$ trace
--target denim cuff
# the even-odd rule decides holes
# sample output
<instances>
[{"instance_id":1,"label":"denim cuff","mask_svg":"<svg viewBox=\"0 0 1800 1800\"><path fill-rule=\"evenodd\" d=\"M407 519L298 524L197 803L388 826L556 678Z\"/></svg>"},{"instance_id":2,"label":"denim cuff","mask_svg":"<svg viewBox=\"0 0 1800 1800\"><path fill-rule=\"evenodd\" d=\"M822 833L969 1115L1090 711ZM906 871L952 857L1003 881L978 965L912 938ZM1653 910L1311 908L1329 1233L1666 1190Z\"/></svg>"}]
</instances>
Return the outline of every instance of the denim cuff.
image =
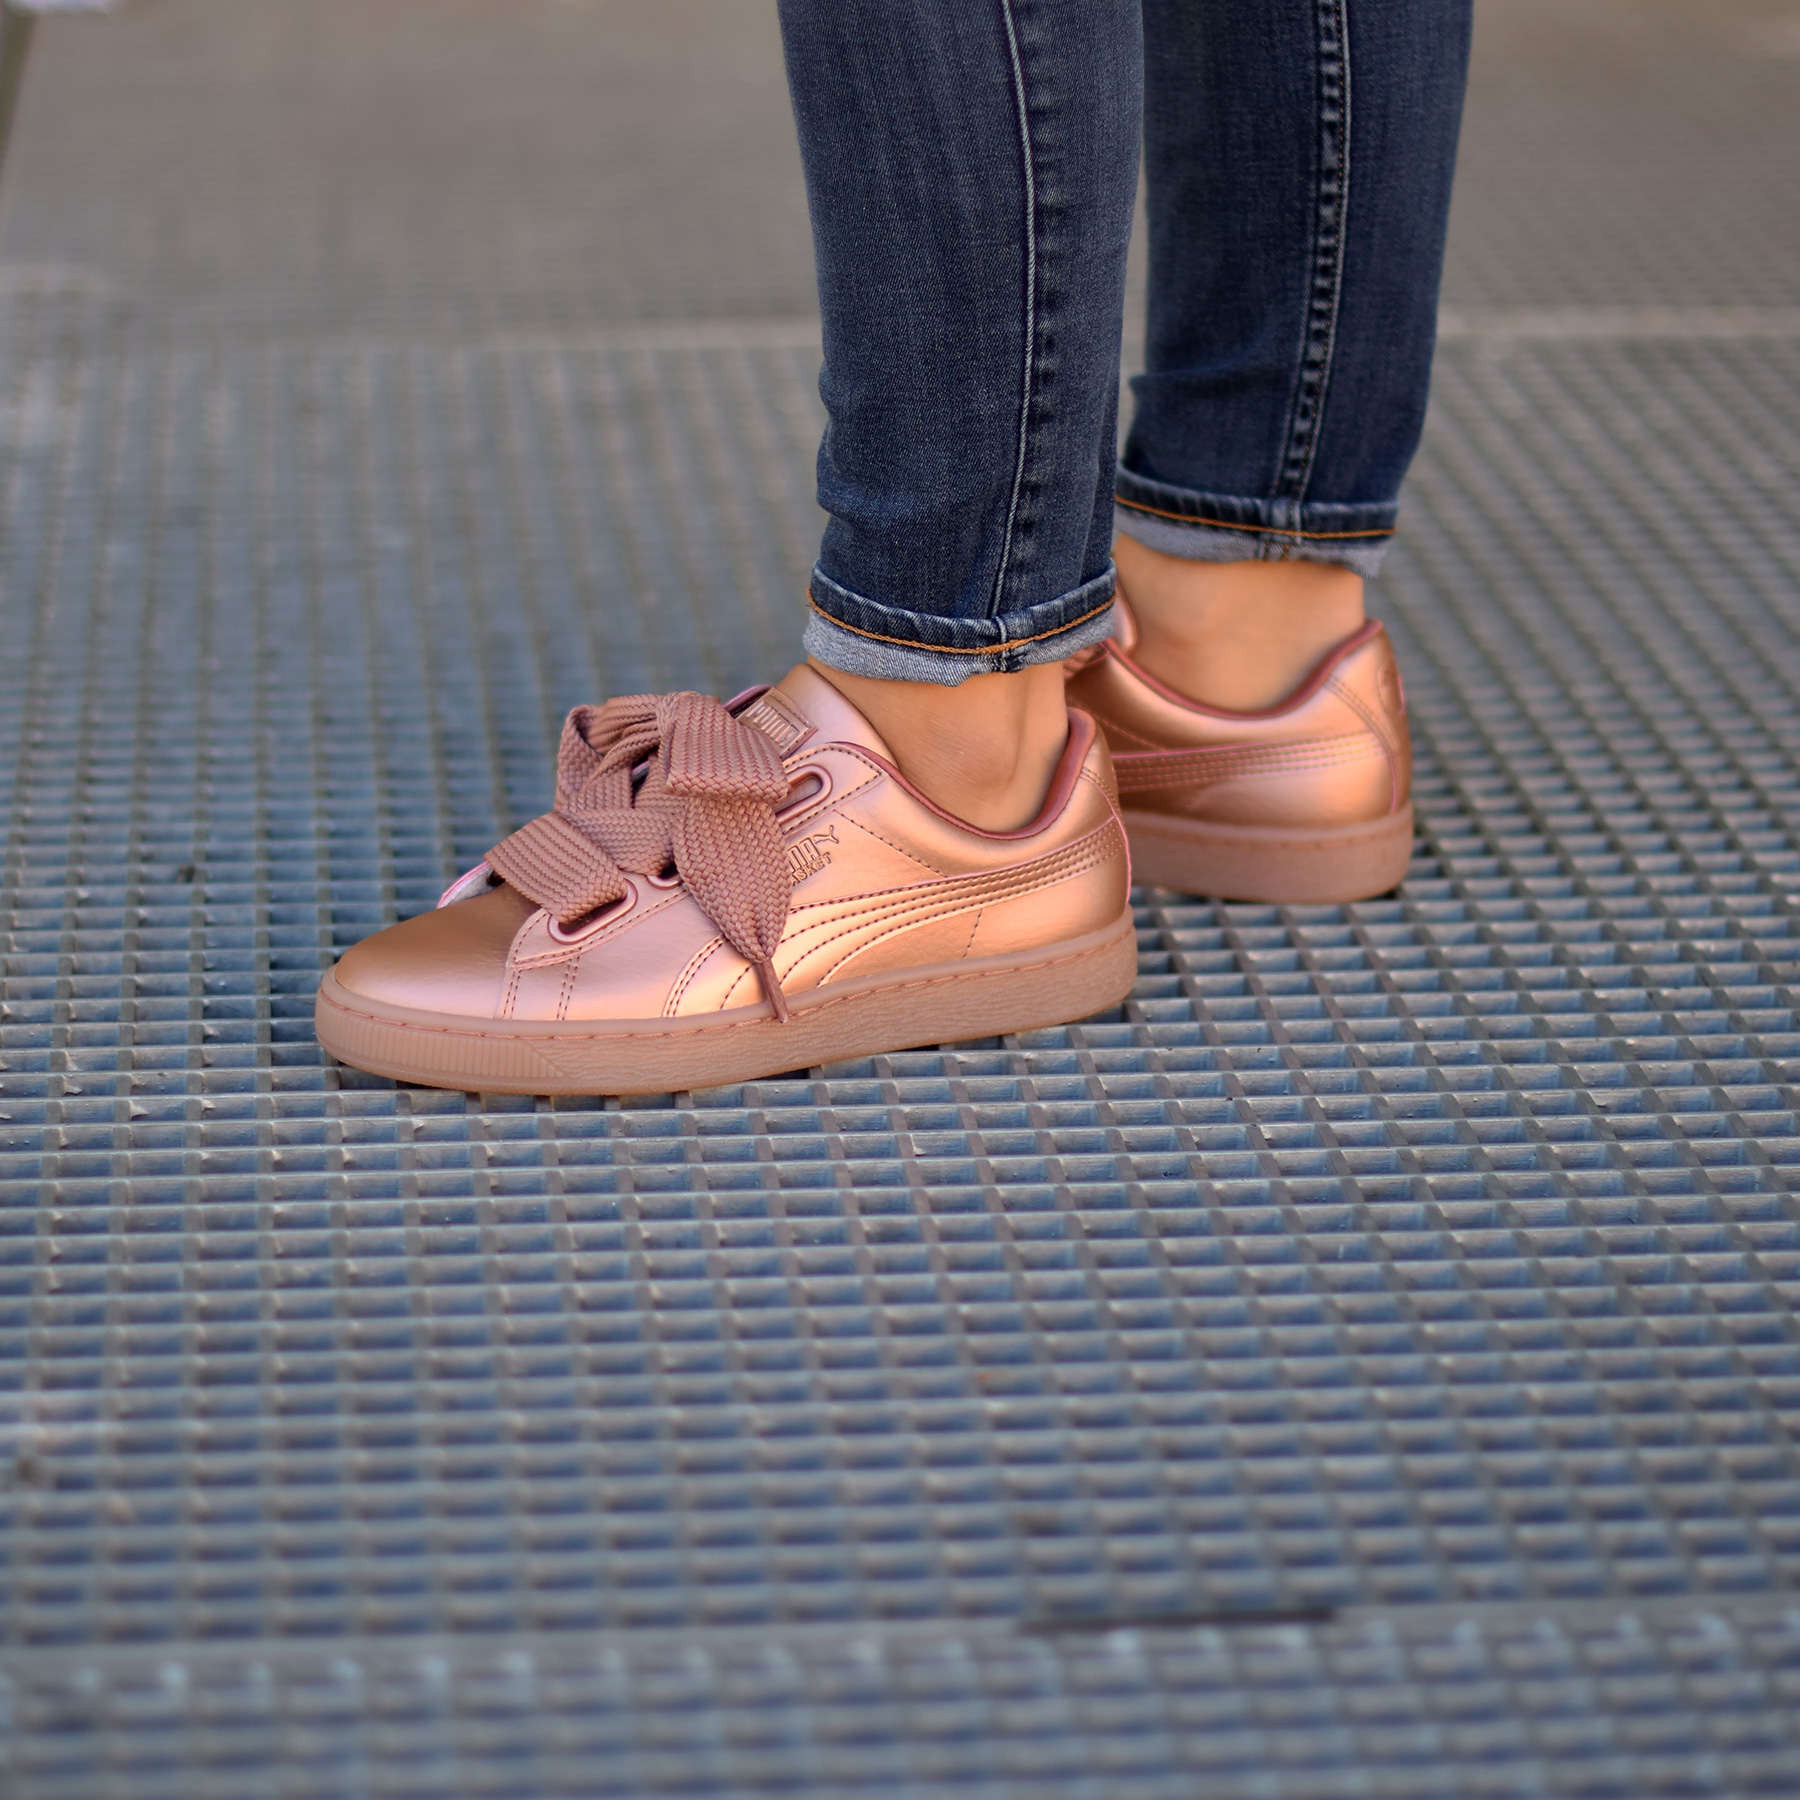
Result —
<instances>
[{"instance_id":1,"label":"denim cuff","mask_svg":"<svg viewBox=\"0 0 1800 1800\"><path fill-rule=\"evenodd\" d=\"M1343 565L1365 578L1377 575L1392 539L1398 512L1396 503L1345 505L1225 496L1177 488L1135 475L1121 467L1116 478L1116 524L1120 532L1157 551L1191 560L1211 562L1309 560Z\"/></svg>"},{"instance_id":2,"label":"denim cuff","mask_svg":"<svg viewBox=\"0 0 1800 1800\"><path fill-rule=\"evenodd\" d=\"M1029 666L1059 661L1110 636L1115 573L1110 562L1104 574L1050 601L998 617L952 618L895 608L868 599L831 581L815 566L810 585L811 615L802 642L807 653L833 668L881 679L924 681L955 687L973 674L1013 672Z\"/></svg>"}]
</instances>

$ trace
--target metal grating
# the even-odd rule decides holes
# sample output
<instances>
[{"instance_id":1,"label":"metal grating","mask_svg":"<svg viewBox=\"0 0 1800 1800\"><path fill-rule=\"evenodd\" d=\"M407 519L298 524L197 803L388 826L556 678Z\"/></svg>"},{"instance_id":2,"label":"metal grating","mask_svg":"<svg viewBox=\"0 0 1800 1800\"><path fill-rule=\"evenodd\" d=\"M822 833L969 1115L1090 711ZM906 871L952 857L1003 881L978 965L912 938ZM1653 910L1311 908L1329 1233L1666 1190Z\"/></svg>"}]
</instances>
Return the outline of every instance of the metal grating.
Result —
<instances>
[{"instance_id":1,"label":"metal grating","mask_svg":"<svg viewBox=\"0 0 1800 1800\"><path fill-rule=\"evenodd\" d=\"M1796 463L1793 345L1452 346L1387 610L1403 639L1420 739L1421 851L1398 898L1335 910L1235 907L1143 894L1141 982L1124 1014L1029 1038L887 1058L647 1106L475 1099L384 1084L324 1065L308 1030L311 985L333 949L413 907L546 791L553 720L577 693L678 681L726 688L780 650L786 569L810 528L799 450L813 430L805 352L562 345L54 356L15 340L5 579L29 651L3 674L10 745L0 1328L8 1361L5 1631L30 1794L143 1788L142 1733L169 1747L171 1793L220 1754L219 1793L504 1791L532 1729L473 1724L449 1788L373 1712L310 1773L248 1773L291 1703L296 1732L374 1657L387 1693L443 1670L434 1719L482 1720L493 1681L585 1719L588 1696L718 1667L808 1693L811 1632L851 1634L866 1701L821 1696L771 1766L828 1791L1032 1792L1041 1736L972 1726L964 1775L913 1738L897 1630L963 1619L915 1664L928 1686L959 1657L1051 1698L1132 1656L1159 1670L1258 1654L1190 1624L1299 1620L1268 1639L1322 1722L1290 1781L1259 1761L1246 1793L1431 1792L1338 1760L1357 1707L1436 1707L1405 1659L1500 1628L1586 1656L1573 1602L1671 1692L1696 1631L1761 1695L1743 1792L1800 1777L1777 1697L1792 1626L1643 1603L1764 1603L1800 1570L1795 937L1795 652L1781 587L1794 535L1744 495ZM633 1715L619 1791L758 1792L723 1686L688 1752ZM1344 1688L1328 1619L1363 1606L1406 1642L1423 1605L1471 1608ZM596 590L671 606L728 582L749 601L709 638L590 608ZM1567 1699L1512 1715L1498 1793L1536 1791ZM1713 1769L1710 1708L1657 1703L1673 1769ZM1644 1779L1625 1712L1569 1766ZM1104 1791L1159 1793L1191 1764L1147 1748ZM1147 1650L1005 1633L1157 1623ZM1063 1775L1089 1781L1134 1732L1098 1725ZM830 1745L868 1730L892 1746L849 1786ZM1716 407L1737 390L1766 420L1709 441ZM260 1713L227 1704L256 1666L268 1656ZM1515 1628L1483 1624L1490 1603L1542 1604ZM337 1644L288 1678L281 1645ZM1186 1706L1179 1681L1119 1706ZM638 1637L699 1632L677 1656Z\"/></svg>"},{"instance_id":2,"label":"metal grating","mask_svg":"<svg viewBox=\"0 0 1800 1800\"><path fill-rule=\"evenodd\" d=\"M1401 642L1418 738L1422 838L1399 894L1355 908L1253 909L1142 891L1139 987L1119 1014L1047 1033L851 1064L654 1104L540 1103L401 1089L324 1064L309 1031L311 988L338 948L414 909L545 796L560 711L598 693L684 684L725 692L786 666L813 541L814 352L804 327L664 326L400 339L343 327L185 334L120 310L118 286L43 263L0 274L0 1581L0 1791L26 1800L570 1794L1119 1800L1791 1794L1800 1789L1800 1246L1797 987L1800 339L1680 328L1621 341L1463 328L1442 350L1435 411L1380 607ZM28 93L12 181L50 125ZM1766 297L1721 275L1708 305Z\"/></svg>"},{"instance_id":3,"label":"metal grating","mask_svg":"<svg viewBox=\"0 0 1800 1800\"><path fill-rule=\"evenodd\" d=\"M1792 11L1753 0L1477 0L1475 60L1463 142L1445 293L1455 304L1476 306L1791 305L1800 279L1800 203L1780 172L1794 158L1794 108L1800 93L1800 22Z\"/></svg>"},{"instance_id":4,"label":"metal grating","mask_svg":"<svg viewBox=\"0 0 1800 1800\"><path fill-rule=\"evenodd\" d=\"M453 1641L270 1656L258 1645L235 1657L113 1660L102 1678L80 1683L59 1669L30 1676L15 1715L29 1750L16 1790L34 1795L114 1794L136 1800L334 1800L343 1794L594 1797L826 1794L916 1800L1114 1800L1252 1800L1381 1796L1407 1800L1787 1795L1794 1793L1800 1614L1749 1606L1605 1617L1592 1613L1368 1621L1338 1626L1122 1632L1091 1639L1025 1639L972 1630L692 1639Z\"/></svg>"}]
</instances>

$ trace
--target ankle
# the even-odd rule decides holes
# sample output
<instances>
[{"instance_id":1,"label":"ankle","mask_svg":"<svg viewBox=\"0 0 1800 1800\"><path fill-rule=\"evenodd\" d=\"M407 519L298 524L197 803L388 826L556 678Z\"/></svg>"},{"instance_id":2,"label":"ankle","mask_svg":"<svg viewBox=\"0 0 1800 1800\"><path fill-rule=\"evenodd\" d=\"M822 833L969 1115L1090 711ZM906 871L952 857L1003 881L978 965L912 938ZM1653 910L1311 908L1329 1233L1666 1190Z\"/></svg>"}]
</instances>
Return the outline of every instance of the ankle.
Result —
<instances>
[{"instance_id":1,"label":"ankle","mask_svg":"<svg viewBox=\"0 0 1800 1800\"><path fill-rule=\"evenodd\" d=\"M1207 563L1169 556L1122 536L1113 549L1121 584L1140 634L1132 659L1182 696L1223 711L1258 711L1281 703L1329 652L1358 629L1364 619L1363 579L1342 566L1308 561Z\"/></svg>"},{"instance_id":2,"label":"ankle","mask_svg":"<svg viewBox=\"0 0 1800 1800\"><path fill-rule=\"evenodd\" d=\"M883 680L846 673L809 658L810 666L860 710L887 744L905 778L937 806L978 829L1006 832L1027 824L1041 808L1067 739L1067 715L1061 664L1049 664L1006 675L980 674L953 688L932 683Z\"/></svg>"}]
</instances>

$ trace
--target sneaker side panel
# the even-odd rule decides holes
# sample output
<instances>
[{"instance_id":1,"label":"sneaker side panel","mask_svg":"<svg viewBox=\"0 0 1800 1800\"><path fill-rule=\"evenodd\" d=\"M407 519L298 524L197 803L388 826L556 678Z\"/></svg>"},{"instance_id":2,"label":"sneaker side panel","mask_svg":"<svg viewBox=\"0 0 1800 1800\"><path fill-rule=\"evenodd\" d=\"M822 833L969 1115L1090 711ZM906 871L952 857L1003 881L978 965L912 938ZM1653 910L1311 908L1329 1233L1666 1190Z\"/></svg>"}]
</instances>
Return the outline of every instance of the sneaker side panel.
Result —
<instances>
[{"instance_id":1,"label":"sneaker side panel","mask_svg":"<svg viewBox=\"0 0 1800 1800\"><path fill-rule=\"evenodd\" d=\"M831 858L798 881L777 961L784 990L792 997L838 982L1044 948L1085 938L1128 917L1128 856L1123 828L1106 788L1106 747L1097 733L1074 788L1058 816L1028 840L993 838L966 830L921 808L892 781L859 785L817 814L809 832L817 853ZM755 998L752 972L730 948L718 942L676 982L667 1002L670 1016L685 1016L747 1004Z\"/></svg>"},{"instance_id":2,"label":"sneaker side panel","mask_svg":"<svg viewBox=\"0 0 1800 1800\"><path fill-rule=\"evenodd\" d=\"M1184 704L1148 682L1130 662L1110 649L1076 672L1069 683L1069 700L1096 715L1114 754L1125 813L1282 829L1336 828L1368 823L1402 812L1411 800L1411 761L1403 698L1390 641L1379 629L1321 674L1295 704L1260 714L1227 714Z\"/></svg>"}]
</instances>

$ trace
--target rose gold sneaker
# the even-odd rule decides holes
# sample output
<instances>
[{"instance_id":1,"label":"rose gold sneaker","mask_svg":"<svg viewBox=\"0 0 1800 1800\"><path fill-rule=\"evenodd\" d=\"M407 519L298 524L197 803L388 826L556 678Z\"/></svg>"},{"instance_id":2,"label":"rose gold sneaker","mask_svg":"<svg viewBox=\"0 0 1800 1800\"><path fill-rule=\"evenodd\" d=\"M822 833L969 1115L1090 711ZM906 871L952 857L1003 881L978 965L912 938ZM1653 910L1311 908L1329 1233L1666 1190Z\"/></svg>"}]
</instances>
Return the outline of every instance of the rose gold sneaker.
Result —
<instances>
[{"instance_id":1,"label":"rose gold sneaker","mask_svg":"<svg viewBox=\"0 0 1800 1800\"><path fill-rule=\"evenodd\" d=\"M801 664L778 685L725 704L693 693L634 697L574 710L563 729L555 809L514 833L446 893L437 910L380 932L352 949L322 981L315 1010L319 1042L344 1063L401 1080L477 1091L582 1094L662 1092L736 1082L849 1057L1057 1024L1119 1003L1136 973L1127 854L1107 750L1090 717L1072 709L1068 744L1039 817L1015 833L980 832L940 811L906 782L869 722L821 676Z\"/></svg>"},{"instance_id":2,"label":"rose gold sneaker","mask_svg":"<svg viewBox=\"0 0 1800 1800\"><path fill-rule=\"evenodd\" d=\"M1332 652L1290 699L1267 711L1231 714L1181 698L1132 661L1136 630L1120 595L1113 639L1070 660L1069 700L1096 717L1112 751L1136 879L1182 891L1221 898L1288 903L1344 902L1387 892L1404 877L1412 845L1411 753L1403 690L1391 645L1380 622L1370 621Z\"/></svg>"}]
</instances>

